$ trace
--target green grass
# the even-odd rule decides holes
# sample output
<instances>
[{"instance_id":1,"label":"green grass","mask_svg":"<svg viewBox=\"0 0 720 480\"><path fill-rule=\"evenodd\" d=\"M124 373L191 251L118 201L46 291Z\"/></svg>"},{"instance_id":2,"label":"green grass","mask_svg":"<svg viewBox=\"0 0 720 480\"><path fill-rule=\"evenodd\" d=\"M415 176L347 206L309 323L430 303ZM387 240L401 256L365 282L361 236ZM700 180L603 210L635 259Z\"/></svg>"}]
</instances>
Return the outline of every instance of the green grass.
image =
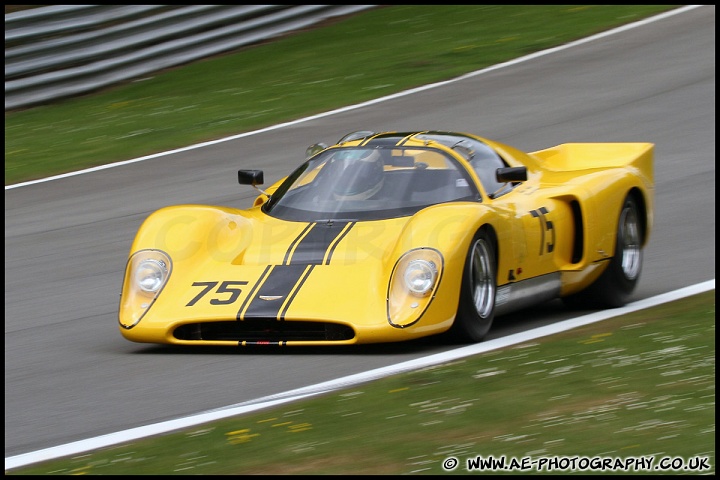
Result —
<instances>
[{"instance_id":1,"label":"green grass","mask_svg":"<svg viewBox=\"0 0 720 480\"><path fill-rule=\"evenodd\" d=\"M46 475L91 474L121 475L136 474L445 474L442 461L455 456L461 463L452 473L467 473L465 462L478 456L523 460L559 457L580 457L627 460L634 457L651 457L656 467L664 457L686 461L701 458L712 468L702 471L670 471L658 473L715 473L715 291L709 292L515 346L379 380L315 398L199 426L190 429L15 470L9 473ZM583 473L649 474L653 471L610 470ZM551 473L573 473L557 469Z\"/></svg>"},{"instance_id":2,"label":"green grass","mask_svg":"<svg viewBox=\"0 0 720 480\"><path fill-rule=\"evenodd\" d=\"M160 73L103 92L62 101L55 104L5 114L5 185L129 159L251 130L373 99L422 85L440 81L596 33L676 7L668 5L546 5L536 6L460 5L434 6L390 6L361 13L330 25L286 37L270 43Z\"/></svg>"}]
</instances>

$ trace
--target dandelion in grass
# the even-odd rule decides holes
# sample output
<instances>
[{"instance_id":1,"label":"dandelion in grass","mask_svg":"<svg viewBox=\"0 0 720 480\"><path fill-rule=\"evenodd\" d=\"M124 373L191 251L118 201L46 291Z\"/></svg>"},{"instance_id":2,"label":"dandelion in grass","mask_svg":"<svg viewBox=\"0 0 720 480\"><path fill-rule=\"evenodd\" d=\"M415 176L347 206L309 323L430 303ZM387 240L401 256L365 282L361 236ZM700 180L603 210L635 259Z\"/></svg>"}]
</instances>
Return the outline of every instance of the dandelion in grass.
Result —
<instances>
[{"instance_id":1,"label":"dandelion in grass","mask_svg":"<svg viewBox=\"0 0 720 480\"><path fill-rule=\"evenodd\" d=\"M308 423L302 423L298 424L295 424L288 427L288 431L292 433L295 433L304 431L312 429L312 424Z\"/></svg>"},{"instance_id":2,"label":"dandelion in grass","mask_svg":"<svg viewBox=\"0 0 720 480\"><path fill-rule=\"evenodd\" d=\"M228 438L228 442L234 445L249 442L252 438L261 435L257 433L251 433L250 429L235 430L237 431L228 432L225 434Z\"/></svg>"},{"instance_id":3,"label":"dandelion in grass","mask_svg":"<svg viewBox=\"0 0 720 480\"><path fill-rule=\"evenodd\" d=\"M591 344L605 341L606 337L608 337L612 336L612 333L599 333L601 334L596 334L592 335L589 339L584 339L579 341L579 343L584 344Z\"/></svg>"},{"instance_id":4,"label":"dandelion in grass","mask_svg":"<svg viewBox=\"0 0 720 480\"><path fill-rule=\"evenodd\" d=\"M87 475L91 474L90 471L90 467L79 467L81 468L76 468L70 471L69 475Z\"/></svg>"}]
</instances>

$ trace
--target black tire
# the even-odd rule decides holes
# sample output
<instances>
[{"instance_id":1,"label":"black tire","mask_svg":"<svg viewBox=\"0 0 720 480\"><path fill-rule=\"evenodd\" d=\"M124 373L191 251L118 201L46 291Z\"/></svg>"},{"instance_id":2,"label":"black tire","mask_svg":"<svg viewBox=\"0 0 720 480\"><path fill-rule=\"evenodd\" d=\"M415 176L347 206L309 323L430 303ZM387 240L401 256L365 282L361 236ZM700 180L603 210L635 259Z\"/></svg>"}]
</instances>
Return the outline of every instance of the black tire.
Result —
<instances>
[{"instance_id":1,"label":"black tire","mask_svg":"<svg viewBox=\"0 0 720 480\"><path fill-rule=\"evenodd\" d=\"M644 236L643 228L638 203L631 195L624 200L617 227L615 252L607 268L595 282L585 290L573 295L563 298L564 303L573 308L615 308L624 306L637 285L642 268L643 258L642 244Z\"/></svg>"},{"instance_id":2,"label":"black tire","mask_svg":"<svg viewBox=\"0 0 720 480\"><path fill-rule=\"evenodd\" d=\"M495 312L496 278L497 261L495 248L492 240L486 232L481 230L474 237L469 248L465 263L458 309L456 317L452 326L448 333L452 342L473 343L483 340L489 331L493 321Z\"/></svg>"}]
</instances>

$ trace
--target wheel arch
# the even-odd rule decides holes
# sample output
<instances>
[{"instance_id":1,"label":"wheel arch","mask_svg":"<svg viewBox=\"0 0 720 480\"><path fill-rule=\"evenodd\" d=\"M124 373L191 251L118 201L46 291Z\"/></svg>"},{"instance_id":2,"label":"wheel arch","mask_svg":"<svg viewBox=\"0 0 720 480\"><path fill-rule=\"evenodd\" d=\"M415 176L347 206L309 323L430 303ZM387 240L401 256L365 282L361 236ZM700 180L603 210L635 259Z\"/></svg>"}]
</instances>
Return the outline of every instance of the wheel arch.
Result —
<instances>
[{"instance_id":1,"label":"wheel arch","mask_svg":"<svg viewBox=\"0 0 720 480\"><path fill-rule=\"evenodd\" d=\"M638 205L638 212L640 216L640 220L642 240L642 245L645 247L649 239L649 224L648 203L642 191L636 187L632 187L627 194L627 197L631 197Z\"/></svg>"},{"instance_id":2,"label":"wheel arch","mask_svg":"<svg viewBox=\"0 0 720 480\"><path fill-rule=\"evenodd\" d=\"M483 223L477 230L475 235L481 232L485 231L488 235L492 243L493 248L495 253L495 259L494 257L496 277L498 273L498 268L500 263L499 259L501 254L499 241L497 233L495 228L492 224L488 223Z\"/></svg>"},{"instance_id":3,"label":"wheel arch","mask_svg":"<svg viewBox=\"0 0 720 480\"><path fill-rule=\"evenodd\" d=\"M459 291L460 296L456 315L450 328L445 334L446 338L453 343L459 342L464 343L482 341L490 329L495 315L495 303L497 287L498 243L498 237L494 227L490 224L485 223L475 229L466 254L462 275L462 279ZM494 265L487 265L488 268L483 268L484 261L475 262L476 248L483 259L493 255ZM481 239L486 246L479 246ZM474 265L480 266L477 270Z\"/></svg>"}]
</instances>

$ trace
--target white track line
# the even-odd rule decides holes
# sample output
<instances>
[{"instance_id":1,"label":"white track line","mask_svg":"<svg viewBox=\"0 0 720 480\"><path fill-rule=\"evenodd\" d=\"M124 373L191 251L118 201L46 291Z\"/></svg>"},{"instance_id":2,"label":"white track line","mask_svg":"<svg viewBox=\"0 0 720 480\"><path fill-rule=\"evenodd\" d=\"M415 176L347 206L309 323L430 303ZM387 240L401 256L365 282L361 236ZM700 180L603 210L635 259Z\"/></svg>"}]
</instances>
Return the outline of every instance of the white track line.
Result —
<instances>
[{"instance_id":1,"label":"white track line","mask_svg":"<svg viewBox=\"0 0 720 480\"><path fill-rule=\"evenodd\" d=\"M715 289L715 279L632 303L624 307L597 312L493 340L486 341L437 354L301 388L174 420L148 425L15 456L5 458L5 471L35 463L73 455L194 426L275 406L364 383L393 375L407 372L502 348L601 321Z\"/></svg>"}]
</instances>

